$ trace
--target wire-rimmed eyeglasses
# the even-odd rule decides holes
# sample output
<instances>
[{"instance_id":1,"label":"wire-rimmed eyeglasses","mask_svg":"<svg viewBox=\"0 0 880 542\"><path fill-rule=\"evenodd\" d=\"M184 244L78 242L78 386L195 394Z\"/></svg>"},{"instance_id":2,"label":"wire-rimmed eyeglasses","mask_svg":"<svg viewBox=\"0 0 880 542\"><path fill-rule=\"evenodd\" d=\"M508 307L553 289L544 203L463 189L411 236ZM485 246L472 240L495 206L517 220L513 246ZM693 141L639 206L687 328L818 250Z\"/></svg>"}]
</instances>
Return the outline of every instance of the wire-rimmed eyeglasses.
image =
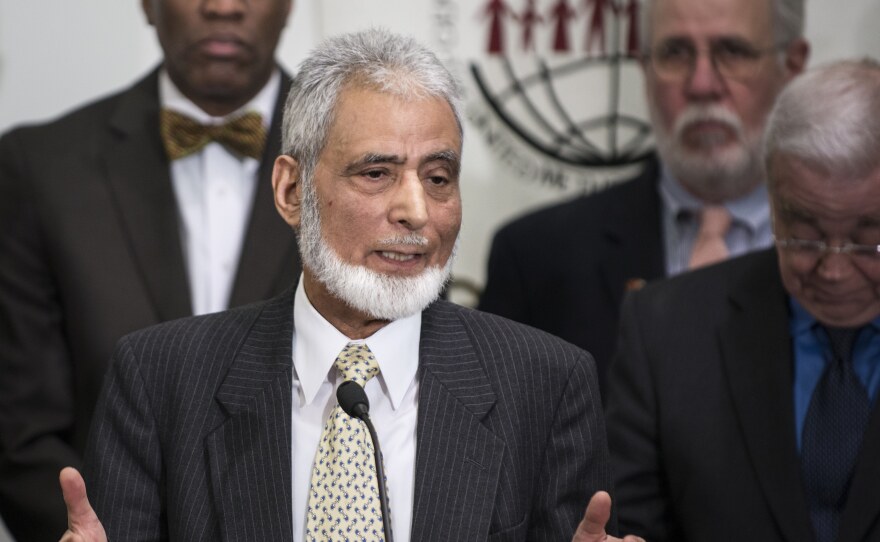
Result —
<instances>
[{"instance_id":1,"label":"wire-rimmed eyeglasses","mask_svg":"<svg viewBox=\"0 0 880 542\"><path fill-rule=\"evenodd\" d=\"M716 72L726 79L744 80L752 77L758 70L761 58L765 55L777 52L784 48L783 44L764 48L758 48L744 40L732 38L714 40L708 48L708 53ZM663 43L654 49L646 56L658 77L673 81L682 80L690 76L694 71L698 57L705 48L697 47L691 40L675 39Z\"/></svg>"},{"instance_id":2,"label":"wire-rimmed eyeglasses","mask_svg":"<svg viewBox=\"0 0 880 542\"><path fill-rule=\"evenodd\" d=\"M846 243L839 245L831 245L823 241L799 239L795 238L786 238L782 239L774 238L775 245L780 249L788 251L792 253L818 259L829 254L844 254L852 256L865 261L876 262L880 262L880 245Z\"/></svg>"}]
</instances>

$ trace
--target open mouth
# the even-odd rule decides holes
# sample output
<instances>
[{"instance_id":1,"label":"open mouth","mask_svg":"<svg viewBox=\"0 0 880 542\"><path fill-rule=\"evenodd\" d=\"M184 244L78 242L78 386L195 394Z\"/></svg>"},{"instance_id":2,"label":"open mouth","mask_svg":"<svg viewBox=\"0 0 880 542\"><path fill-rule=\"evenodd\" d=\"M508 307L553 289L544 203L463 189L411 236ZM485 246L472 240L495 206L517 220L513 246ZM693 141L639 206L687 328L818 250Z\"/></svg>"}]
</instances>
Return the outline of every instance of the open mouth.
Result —
<instances>
[{"instance_id":1,"label":"open mouth","mask_svg":"<svg viewBox=\"0 0 880 542\"><path fill-rule=\"evenodd\" d=\"M405 262L413 260L420 256L417 254L407 254L398 252L382 251L381 250L380 255L385 258L395 261L401 262Z\"/></svg>"}]
</instances>

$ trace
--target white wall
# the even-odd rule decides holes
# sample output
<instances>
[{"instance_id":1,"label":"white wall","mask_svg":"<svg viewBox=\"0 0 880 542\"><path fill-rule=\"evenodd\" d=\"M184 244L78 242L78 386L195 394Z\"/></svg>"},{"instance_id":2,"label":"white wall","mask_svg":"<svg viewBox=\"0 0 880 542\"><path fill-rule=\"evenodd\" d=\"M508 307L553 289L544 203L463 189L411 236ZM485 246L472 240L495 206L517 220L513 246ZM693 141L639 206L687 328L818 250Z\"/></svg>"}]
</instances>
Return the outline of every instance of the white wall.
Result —
<instances>
[{"instance_id":1,"label":"white wall","mask_svg":"<svg viewBox=\"0 0 880 542\"><path fill-rule=\"evenodd\" d=\"M20 122L50 119L76 105L129 84L157 62L159 55L152 29L146 25L137 0L0 0L0 133ZM448 49L440 55L451 60L461 76L468 57L479 52L473 49L476 38L469 31L486 0L298 0L278 54L285 67L294 68L305 52L323 36L376 24L415 36L430 45ZM489 241L497 225L525 210L572 193L573 188L563 192L513 176L504 164L499 164L477 130L467 128L463 181L464 219L462 244L455 275L482 284ZM875 0L808 0L807 34L813 43L813 63L857 55L880 56L880 34L875 30L880 17L880 3ZM459 32L451 37L447 32L450 20ZM8 541L0 525L0 542ZM517 9L524 0L509 0Z\"/></svg>"}]
</instances>

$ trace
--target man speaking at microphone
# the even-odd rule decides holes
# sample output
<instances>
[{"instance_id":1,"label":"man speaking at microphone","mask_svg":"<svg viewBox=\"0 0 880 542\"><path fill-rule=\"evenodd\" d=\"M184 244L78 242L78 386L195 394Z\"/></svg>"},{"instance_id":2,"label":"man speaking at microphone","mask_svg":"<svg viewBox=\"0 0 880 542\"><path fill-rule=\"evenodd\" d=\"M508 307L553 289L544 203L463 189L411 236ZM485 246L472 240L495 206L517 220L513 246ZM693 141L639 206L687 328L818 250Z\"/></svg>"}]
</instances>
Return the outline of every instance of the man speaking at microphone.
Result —
<instances>
[{"instance_id":1,"label":"man speaking at microphone","mask_svg":"<svg viewBox=\"0 0 880 542\"><path fill-rule=\"evenodd\" d=\"M284 112L284 154L276 160L273 179L276 208L297 234L304 270L295 288L281 297L245 308L163 324L129 336L120 341L97 408L88 448L86 478L96 514L91 511L79 474L67 469L61 477L71 525L65 540L100 540L105 531L111 540L384 540L383 525L389 520L396 542L435 540L604 540L611 509L607 493L600 493L583 513L591 494L610 488L606 441L594 366L588 354L542 332L437 299L450 273L461 221L459 180L462 140L459 88L434 55L411 40L374 30L327 40L304 62L296 78ZM364 387L383 453L390 518L382 517L372 443L364 427L338 407L333 389L349 379Z\"/></svg>"}]
</instances>

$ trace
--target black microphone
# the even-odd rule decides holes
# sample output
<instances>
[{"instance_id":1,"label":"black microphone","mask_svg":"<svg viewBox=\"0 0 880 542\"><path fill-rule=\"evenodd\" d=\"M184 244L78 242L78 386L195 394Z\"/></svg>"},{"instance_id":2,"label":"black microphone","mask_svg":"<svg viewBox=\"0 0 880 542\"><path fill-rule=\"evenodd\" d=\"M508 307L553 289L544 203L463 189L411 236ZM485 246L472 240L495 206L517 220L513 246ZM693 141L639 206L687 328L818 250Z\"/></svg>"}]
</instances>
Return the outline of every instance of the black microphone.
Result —
<instances>
[{"instance_id":1,"label":"black microphone","mask_svg":"<svg viewBox=\"0 0 880 542\"><path fill-rule=\"evenodd\" d=\"M361 419L367 427L373 443L380 501L385 537L386 542L393 542L390 518L385 486L385 479L378 437L369 416L369 400L362 386L351 380L341 383L336 393L338 403L345 413L352 417Z\"/></svg>"}]
</instances>

